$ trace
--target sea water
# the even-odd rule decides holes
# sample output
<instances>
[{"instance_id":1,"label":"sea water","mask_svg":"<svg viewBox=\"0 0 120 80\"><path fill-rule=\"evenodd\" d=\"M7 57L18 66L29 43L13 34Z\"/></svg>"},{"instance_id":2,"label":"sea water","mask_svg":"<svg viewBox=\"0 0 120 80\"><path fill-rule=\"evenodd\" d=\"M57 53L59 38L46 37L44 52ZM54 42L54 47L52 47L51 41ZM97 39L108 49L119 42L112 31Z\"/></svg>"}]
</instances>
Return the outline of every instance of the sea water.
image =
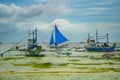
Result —
<instances>
[{"instance_id":1,"label":"sea water","mask_svg":"<svg viewBox=\"0 0 120 80\"><path fill-rule=\"evenodd\" d=\"M47 44L43 43L44 44L40 44L44 50L44 51L39 54L43 54L45 56L39 57L26 57L24 52L20 51L11 51L4 53L3 57L0 58L0 80L102 80L120 80L120 56L118 55L116 55L107 59L103 58L102 57L103 54L105 54L105 52L86 52L88 51L82 52L78 52L73 49L74 48L77 46L82 46L76 43L69 43L67 48L65 48L62 50L72 49L68 51L73 54L70 55L70 56L59 54L54 51L55 49L53 48L50 52L51 48L49 48ZM1 53L11 48L14 44L0 44L0 53ZM83 46L85 45L81 45ZM118 51L117 53L119 53Z\"/></svg>"}]
</instances>

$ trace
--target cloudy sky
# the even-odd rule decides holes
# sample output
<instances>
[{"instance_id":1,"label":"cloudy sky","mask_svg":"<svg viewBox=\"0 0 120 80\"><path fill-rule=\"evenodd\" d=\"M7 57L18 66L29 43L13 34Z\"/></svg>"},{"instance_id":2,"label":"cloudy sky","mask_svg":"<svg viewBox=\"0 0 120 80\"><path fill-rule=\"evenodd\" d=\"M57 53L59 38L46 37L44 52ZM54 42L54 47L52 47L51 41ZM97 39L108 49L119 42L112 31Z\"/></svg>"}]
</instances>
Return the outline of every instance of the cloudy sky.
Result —
<instances>
[{"instance_id":1,"label":"cloudy sky","mask_svg":"<svg viewBox=\"0 0 120 80\"><path fill-rule=\"evenodd\" d=\"M115 41L120 42L120 0L0 0L0 42L17 42L23 38L27 35L29 29L31 29L31 30L37 27L39 31L39 40L42 42L48 42L50 38L51 34L55 24L57 25L60 30L69 40L70 41L75 41L79 42L82 41L86 41L88 34L89 33L94 36L95 36L95 32L97 28L99 35L109 33L109 38L111 41Z\"/></svg>"}]
</instances>

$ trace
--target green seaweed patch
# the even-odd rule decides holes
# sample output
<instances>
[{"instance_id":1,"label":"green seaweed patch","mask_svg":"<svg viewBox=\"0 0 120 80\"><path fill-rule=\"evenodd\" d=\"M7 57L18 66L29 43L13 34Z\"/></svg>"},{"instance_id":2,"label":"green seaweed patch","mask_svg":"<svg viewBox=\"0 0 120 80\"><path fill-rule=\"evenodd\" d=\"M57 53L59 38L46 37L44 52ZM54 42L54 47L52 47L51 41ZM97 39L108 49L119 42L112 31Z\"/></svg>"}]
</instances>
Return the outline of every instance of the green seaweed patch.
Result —
<instances>
[{"instance_id":1,"label":"green seaweed patch","mask_svg":"<svg viewBox=\"0 0 120 80\"><path fill-rule=\"evenodd\" d=\"M25 57L30 57L34 58L38 57L36 58L46 57L46 55L44 54L38 54L40 55L36 54L37 55L33 54L29 54Z\"/></svg>"},{"instance_id":2,"label":"green seaweed patch","mask_svg":"<svg viewBox=\"0 0 120 80\"><path fill-rule=\"evenodd\" d=\"M106 58L98 57L90 56L89 59L94 59L97 60L104 59Z\"/></svg>"},{"instance_id":3,"label":"green seaweed patch","mask_svg":"<svg viewBox=\"0 0 120 80\"><path fill-rule=\"evenodd\" d=\"M9 73L14 74L16 72L12 71L9 71Z\"/></svg>"},{"instance_id":4,"label":"green seaweed patch","mask_svg":"<svg viewBox=\"0 0 120 80\"><path fill-rule=\"evenodd\" d=\"M115 72L120 72L120 68L108 68L111 70Z\"/></svg>"},{"instance_id":5,"label":"green seaweed patch","mask_svg":"<svg viewBox=\"0 0 120 80\"><path fill-rule=\"evenodd\" d=\"M71 68L80 69L88 69L88 67L73 67Z\"/></svg>"},{"instance_id":6,"label":"green seaweed patch","mask_svg":"<svg viewBox=\"0 0 120 80\"><path fill-rule=\"evenodd\" d=\"M61 64L58 64L58 66L67 66L68 64L69 63L65 63Z\"/></svg>"},{"instance_id":7,"label":"green seaweed patch","mask_svg":"<svg viewBox=\"0 0 120 80\"><path fill-rule=\"evenodd\" d=\"M86 55L84 56L80 56L83 57L88 58L89 56L90 55Z\"/></svg>"},{"instance_id":8,"label":"green seaweed patch","mask_svg":"<svg viewBox=\"0 0 120 80\"><path fill-rule=\"evenodd\" d=\"M111 71L109 70L116 72L120 72L120 68L99 68L100 70Z\"/></svg>"},{"instance_id":9,"label":"green seaweed patch","mask_svg":"<svg viewBox=\"0 0 120 80\"><path fill-rule=\"evenodd\" d=\"M82 71L80 72L87 73L97 73L104 72L108 72L110 70L106 68L97 68L91 67L93 68L87 67L74 67L72 68L80 69Z\"/></svg>"},{"instance_id":10,"label":"green seaweed patch","mask_svg":"<svg viewBox=\"0 0 120 80\"><path fill-rule=\"evenodd\" d=\"M70 64L77 65L102 65L99 63L72 63Z\"/></svg>"},{"instance_id":11,"label":"green seaweed patch","mask_svg":"<svg viewBox=\"0 0 120 80\"><path fill-rule=\"evenodd\" d=\"M114 58L110 57L112 58L107 58L109 59L117 61L120 61L120 57L112 57Z\"/></svg>"},{"instance_id":12,"label":"green seaweed patch","mask_svg":"<svg viewBox=\"0 0 120 80\"><path fill-rule=\"evenodd\" d=\"M70 63L63 63L59 64L53 64L53 66L54 68L59 67L64 67L68 65Z\"/></svg>"},{"instance_id":13,"label":"green seaweed patch","mask_svg":"<svg viewBox=\"0 0 120 80\"><path fill-rule=\"evenodd\" d=\"M48 62L46 63L41 63L39 64L35 63L31 65L32 67L39 68L51 68L52 66L52 64Z\"/></svg>"},{"instance_id":14,"label":"green seaweed patch","mask_svg":"<svg viewBox=\"0 0 120 80\"><path fill-rule=\"evenodd\" d=\"M89 59L99 60L101 59L105 59L107 58L100 57L90 56ZM120 57L108 57L107 59L115 60L116 61L120 61Z\"/></svg>"},{"instance_id":15,"label":"green seaweed patch","mask_svg":"<svg viewBox=\"0 0 120 80\"><path fill-rule=\"evenodd\" d=\"M3 63L0 63L0 65L3 65Z\"/></svg>"},{"instance_id":16,"label":"green seaweed patch","mask_svg":"<svg viewBox=\"0 0 120 80\"><path fill-rule=\"evenodd\" d=\"M90 67L89 72L94 73L104 72L108 72L109 70L109 68L91 68Z\"/></svg>"},{"instance_id":17,"label":"green seaweed patch","mask_svg":"<svg viewBox=\"0 0 120 80\"><path fill-rule=\"evenodd\" d=\"M81 61L77 59L73 59L68 61L74 61L72 62L77 61Z\"/></svg>"},{"instance_id":18,"label":"green seaweed patch","mask_svg":"<svg viewBox=\"0 0 120 80\"><path fill-rule=\"evenodd\" d=\"M20 59L23 59L25 57L5 57L7 58L4 58L2 59L7 61L8 60Z\"/></svg>"},{"instance_id":19,"label":"green seaweed patch","mask_svg":"<svg viewBox=\"0 0 120 80\"><path fill-rule=\"evenodd\" d=\"M85 71L87 73L93 73L106 72L111 71L116 72L120 72L120 68L99 68L91 67L93 68L87 67L74 67L72 68L80 69L84 72Z\"/></svg>"},{"instance_id":20,"label":"green seaweed patch","mask_svg":"<svg viewBox=\"0 0 120 80\"><path fill-rule=\"evenodd\" d=\"M34 63L22 64L12 64L15 66L28 66L38 68L51 68L52 66L52 64L48 62L46 63Z\"/></svg>"},{"instance_id":21,"label":"green seaweed patch","mask_svg":"<svg viewBox=\"0 0 120 80\"><path fill-rule=\"evenodd\" d=\"M101 65L105 64L114 65L120 65L120 63L107 62L103 63L72 63L70 64L77 65Z\"/></svg>"},{"instance_id":22,"label":"green seaweed patch","mask_svg":"<svg viewBox=\"0 0 120 80\"><path fill-rule=\"evenodd\" d=\"M29 66L31 64L12 64L15 66Z\"/></svg>"},{"instance_id":23,"label":"green seaweed patch","mask_svg":"<svg viewBox=\"0 0 120 80\"><path fill-rule=\"evenodd\" d=\"M90 55L85 55L83 56L70 56L68 57L79 58L88 58L89 56Z\"/></svg>"}]
</instances>

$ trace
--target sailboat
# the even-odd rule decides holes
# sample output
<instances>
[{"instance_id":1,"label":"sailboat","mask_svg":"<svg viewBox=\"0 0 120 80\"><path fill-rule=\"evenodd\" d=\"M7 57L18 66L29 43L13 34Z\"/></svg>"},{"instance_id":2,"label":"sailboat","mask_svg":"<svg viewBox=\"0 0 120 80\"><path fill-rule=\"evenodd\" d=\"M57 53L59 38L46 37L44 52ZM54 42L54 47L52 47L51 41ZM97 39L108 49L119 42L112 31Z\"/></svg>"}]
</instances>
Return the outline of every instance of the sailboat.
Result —
<instances>
[{"instance_id":1,"label":"sailboat","mask_svg":"<svg viewBox=\"0 0 120 80\"><path fill-rule=\"evenodd\" d=\"M55 50L58 54L67 55L68 56L71 55L72 53L68 52L69 51L59 50L58 48L62 48L68 45L63 45L63 46L57 46L69 40L59 30L55 24L55 28L53 30L51 36L49 46L56 49ZM56 48L57 48L57 49Z\"/></svg>"},{"instance_id":2,"label":"sailboat","mask_svg":"<svg viewBox=\"0 0 120 80\"><path fill-rule=\"evenodd\" d=\"M52 32L49 45L51 47L55 46L53 47L58 47L58 45L63 43L69 40L59 31L59 30L55 24L55 27L53 31Z\"/></svg>"},{"instance_id":3,"label":"sailboat","mask_svg":"<svg viewBox=\"0 0 120 80\"><path fill-rule=\"evenodd\" d=\"M109 46L109 42L108 33L107 34L102 36L98 36L98 33L96 29L96 40L92 38L94 37L91 37L88 33L87 47L86 46L87 51L91 51L100 52L113 52L115 48L116 44L115 42L113 45L114 46ZM99 41L98 40L101 39L106 39L106 42L102 44L101 45Z\"/></svg>"}]
</instances>

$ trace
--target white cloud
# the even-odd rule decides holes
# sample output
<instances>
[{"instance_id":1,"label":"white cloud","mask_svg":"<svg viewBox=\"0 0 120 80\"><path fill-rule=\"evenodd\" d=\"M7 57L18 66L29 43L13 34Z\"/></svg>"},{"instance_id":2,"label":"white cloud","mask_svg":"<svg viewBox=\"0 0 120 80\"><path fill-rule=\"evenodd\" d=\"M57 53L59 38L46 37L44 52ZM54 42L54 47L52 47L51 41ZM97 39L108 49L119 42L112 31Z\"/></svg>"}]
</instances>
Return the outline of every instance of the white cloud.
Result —
<instances>
[{"instance_id":1,"label":"white cloud","mask_svg":"<svg viewBox=\"0 0 120 80\"><path fill-rule=\"evenodd\" d=\"M57 6L50 4L52 3L49 3L45 5L40 4L34 5L33 5L25 7L21 7L14 4L8 5L0 4L0 9L1 13L0 14L0 19L1 17L0 22L1 26L0 27L7 26L5 27L12 28L13 30L15 29L16 31L16 29L20 31L25 31L29 29L32 29L38 27L39 30L43 31L43 32L47 30L47 32L50 32L51 30L51 28L49 27L53 26L54 23L57 23L55 24L62 23L60 24L64 25L64 20L62 20L56 19L55 22L54 21L52 22L47 22L46 20L50 18L52 17L50 16L54 17L59 15L64 14L69 11L71 11L65 6L61 6L55 7ZM6 33L7 28L4 30ZM7 16L8 15L10 16ZM66 22L65 23L66 25Z\"/></svg>"},{"instance_id":2,"label":"white cloud","mask_svg":"<svg viewBox=\"0 0 120 80\"><path fill-rule=\"evenodd\" d=\"M64 14L70 11L70 9L65 6L59 6L57 7L51 4L41 5L43 4L34 5L26 7L21 7L14 4L11 4L10 6L2 4L0 4L0 12L1 10L0 15L0 22L7 23L13 23L17 24L19 23L23 24L24 22L29 23L30 21L30 23L34 22L33 23L39 20L40 21L45 20L49 20L47 19L51 18L51 16L54 18L59 15Z\"/></svg>"},{"instance_id":3,"label":"white cloud","mask_svg":"<svg viewBox=\"0 0 120 80\"><path fill-rule=\"evenodd\" d=\"M66 35L71 40L78 40L82 38L83 39L87 36L88 32L91 33L95 33L96 28L97 29L102 32L111 32L111 29L114 30L120 29L119 28L120 23L116 23L112 22L113 23L105 22L80 22L76 20L81 19L81 15L82 17L87 15L89 18L89 15L102 14L107 11L111 9L112 8L104 7L106 6L102 7L98 6L99 7L93 6L91 6L88 4L90 7L84 7L84 3L81 8L75 8L75 9L69 6L67 1L65 0L40 0L40 2L46 2L46 4L40 4L28 6L23 6L25 7L18 6L14 4L9 5L5 5L0 3L0 27L3 27L1 28L0 29L1 32L3 28L5 30L2 32L6 32L8 31L6 30L11 28L16 30L16 29L20 31L25 31L29 29L29 28L32 29L36 28L36 27L43 33L50 36L50 34L55 24L59 27L60 31ZM71 18L71 22L67 19L67 18ZM77 18L73 19L74 16L79 18ZM67 17L66 19L64 18L63 17L63 16ZM114 17L114 15L110 15L113 17ZM96 15L95 18L97 18ZM72 22L73 20L74 22L74 23ZM4 28L7 27L6 29ZM71 5L72 7L72 4ZM75 20L77 21L74 21ZM44 35L43 36L44 38Z\"/></svg>"}]
</instances>

